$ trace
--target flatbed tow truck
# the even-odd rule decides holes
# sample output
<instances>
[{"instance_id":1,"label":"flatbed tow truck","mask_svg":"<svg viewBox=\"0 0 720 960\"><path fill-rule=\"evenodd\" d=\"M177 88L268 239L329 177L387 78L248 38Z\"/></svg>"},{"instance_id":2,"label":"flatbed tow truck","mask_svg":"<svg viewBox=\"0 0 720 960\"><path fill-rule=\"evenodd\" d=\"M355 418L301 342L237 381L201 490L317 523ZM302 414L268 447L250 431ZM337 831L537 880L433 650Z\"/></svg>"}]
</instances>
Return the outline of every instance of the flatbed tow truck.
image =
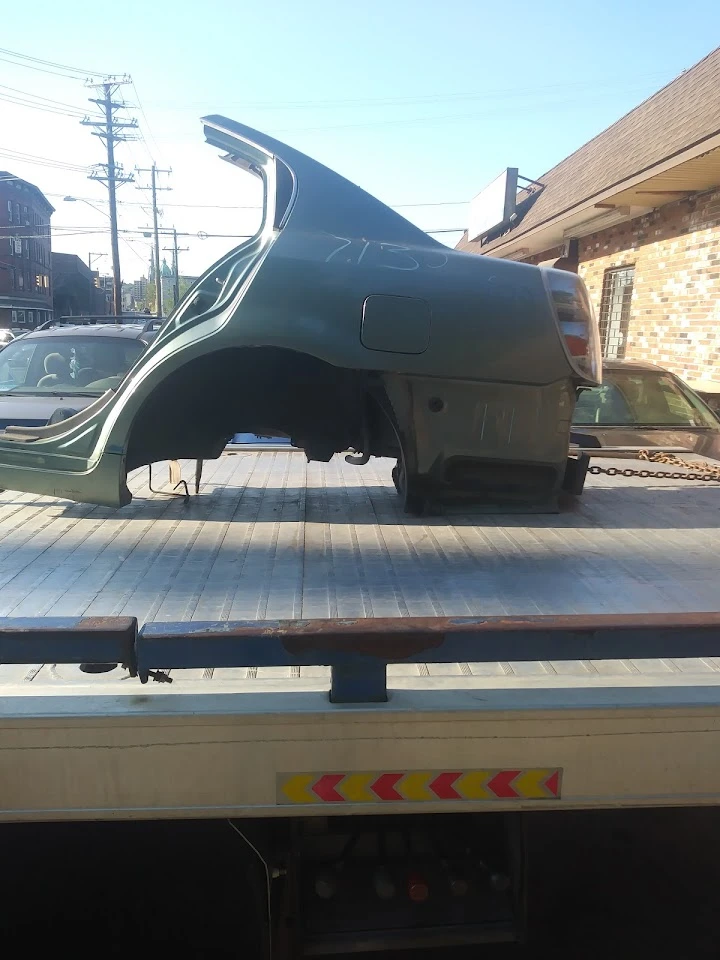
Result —
<instances>
[{"instance_id":1,"label":"flatbed tow truck","mask_svg":"<svg viewBox=\"0 0 720 960\"><path fill-rule=\"evenodd\" d=\"M528 865L523 823L533 812L713 805L720 803L720 615L718 609L720 498L713 483L591 474L583 498L550 515L481 515L462 509L434 518L403 515L390 478L391 462L308 464L300 452L279 449L220 458L204 465L201 494L189 500L147 492L146 472L131 475L132 504L120 511L5 491L0 502L0 833L80 821L227 821L235 873L248 873L256 896L257 951L238 954L284 960L303 956L523 940Z\"/></svg>"}]
</instances>

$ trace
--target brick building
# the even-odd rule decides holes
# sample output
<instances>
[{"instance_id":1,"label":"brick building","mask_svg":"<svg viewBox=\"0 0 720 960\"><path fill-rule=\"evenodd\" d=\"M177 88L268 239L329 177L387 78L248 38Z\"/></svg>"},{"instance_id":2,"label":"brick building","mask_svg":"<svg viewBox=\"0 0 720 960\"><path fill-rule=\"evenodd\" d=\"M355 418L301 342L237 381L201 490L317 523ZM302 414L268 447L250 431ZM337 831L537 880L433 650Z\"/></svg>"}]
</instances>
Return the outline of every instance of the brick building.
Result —
<instances>
[{"instance_id":1,"label":"brick building","mask_svg":"<svg viewBox=\"0 0 720 960\"><path fill-rule=\"evenodd\" d=\"M576 270L585 280L599 318L605 356L647 359L665 365L690 382L720 380L720 47L512 198L513 208L503 220L477 237L464 236L457 248L471 252Z\"/></svg>"},{"instance_id":2,"label":"brick building","mask_svg":"<svg viewBox=\"0 0 720 960\"><path fill-rule=\"evenodd\" d=\"M31 328L52 317L52 277L50 227L50 219L54 209L39 189L32 184L0 170L0 327Z\"/></svg>"}]
</instances>

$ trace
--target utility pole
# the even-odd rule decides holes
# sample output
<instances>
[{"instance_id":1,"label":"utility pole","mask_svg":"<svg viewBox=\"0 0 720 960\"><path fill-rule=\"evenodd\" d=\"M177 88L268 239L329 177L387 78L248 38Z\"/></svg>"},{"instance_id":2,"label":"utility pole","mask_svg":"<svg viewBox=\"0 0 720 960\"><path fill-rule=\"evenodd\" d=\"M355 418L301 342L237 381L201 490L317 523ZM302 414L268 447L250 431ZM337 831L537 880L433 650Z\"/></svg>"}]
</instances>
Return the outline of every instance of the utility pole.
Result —
<instances>
[{"instance_id":1,"label":"utility pole","mask_svg":"<svg viewBox=\"0 0 720 960\"><path fill-rule=\"evenodd\" d=\"M81 121L82 124L93 128L93 135L98 136L106 147L107 163L96 165L89 177L106 184L108 189L111 238L111 249L113 276L113 312L116 317L122 312L122 285L120 269L117 215L116 192L117 185L133 181L133 175L124 175L122 166L115 162L115 144L132 139L124 130L137 128L137 120L121 121L116 116L117 111L126 109L126 103L119 101L113 101L113 97L121 85L131 82L126 78L118 79L108 78L104 83L88 85L102 91L102 97L90 98L90 102L94 103L101 109L101 117L87 117Z\"/></svg>"},{"instance_id":2,"label":"utility pole","mask_svg":"<svg viewBox=\"0 0 720 960\"><path fill-rule=\"evenodd\" d=\"M159 319L163 314L162 281L160 273L160 259L159 236L157 194L157 190L170 190L170 187L157 187L157 173L171 174L171 169L159 170L154 162L150 169L135 168L137 173L151 173L151 187L137 187L143 190L151 189L153 222L154 248L154 265L156 300L156 314Z\"/></svg>"},{"instance_id":3,"label":"utility pole","mask_svg":"<svg viewBox=\"0 0 720 960\"><path fill-rule=\"evenodd\" d=\"M173 309L177 306L180 298L179 291L179 252L187 252L190 248L178 248L177 230L172 227L173 244L172 248L163 248L164 251L171 251L173 255Z\"/></svg>"}]
</instances>

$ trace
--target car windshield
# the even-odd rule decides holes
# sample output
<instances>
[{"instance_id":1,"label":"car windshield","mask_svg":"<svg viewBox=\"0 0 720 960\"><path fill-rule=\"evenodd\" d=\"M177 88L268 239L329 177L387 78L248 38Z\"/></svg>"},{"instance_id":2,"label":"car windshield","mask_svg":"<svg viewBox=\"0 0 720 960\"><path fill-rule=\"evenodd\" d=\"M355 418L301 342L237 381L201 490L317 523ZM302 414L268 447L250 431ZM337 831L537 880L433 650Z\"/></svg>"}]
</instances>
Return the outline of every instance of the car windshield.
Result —
<instances>
[{"instance_id":1,"label":"car windshield","mask_svg":"<svg viewBox=\"0 0 720 960\"><path fill-rule=\"evenodd\" d=\"M718 427L718 423L700 400L669 375L652 371L619 371L606 369L603 373L604 385L583 391L578 400L573 421L575 426L587 426L591 425L612 426Z\"/></svg>"},{"instance_id":2,"label":"car windshield","mask_svg":"<svg viewBox=\"0 0 720 960\"><path fill-rule=\"evenodd\" d=\"M14 340L0 352L0 393L46 394L101 393L118 385L145 349L145 343L139 340L122 337L73 337L53 336Z\"/></svg>"}]
</instances>

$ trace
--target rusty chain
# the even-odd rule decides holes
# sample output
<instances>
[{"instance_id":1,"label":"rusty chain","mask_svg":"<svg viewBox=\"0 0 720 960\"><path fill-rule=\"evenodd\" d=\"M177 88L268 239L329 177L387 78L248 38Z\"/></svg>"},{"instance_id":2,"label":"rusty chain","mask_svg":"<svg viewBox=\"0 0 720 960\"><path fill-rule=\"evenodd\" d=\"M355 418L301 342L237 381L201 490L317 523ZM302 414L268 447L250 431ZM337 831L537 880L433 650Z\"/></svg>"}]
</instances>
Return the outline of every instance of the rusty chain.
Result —
<instances>
[{"instance_id":1,"label":"rusty chain","mask_svg":"<svg viewBox=\"0 0 720 960\"><path fill-rule=\"evenodd\" d=\"M647 478L713 482L720 482L720 464L711 464L705 461L692 461L684 460L676 455L658 451L653 453L646 450L640 450L637 455L637 459L651 463L661 463L676 466L681 466L691 471L687 473L660 471L639 470L630 468L625 468L590 466L588 472L594 475L599 475Z\"/></svg>"}]
</instances>

